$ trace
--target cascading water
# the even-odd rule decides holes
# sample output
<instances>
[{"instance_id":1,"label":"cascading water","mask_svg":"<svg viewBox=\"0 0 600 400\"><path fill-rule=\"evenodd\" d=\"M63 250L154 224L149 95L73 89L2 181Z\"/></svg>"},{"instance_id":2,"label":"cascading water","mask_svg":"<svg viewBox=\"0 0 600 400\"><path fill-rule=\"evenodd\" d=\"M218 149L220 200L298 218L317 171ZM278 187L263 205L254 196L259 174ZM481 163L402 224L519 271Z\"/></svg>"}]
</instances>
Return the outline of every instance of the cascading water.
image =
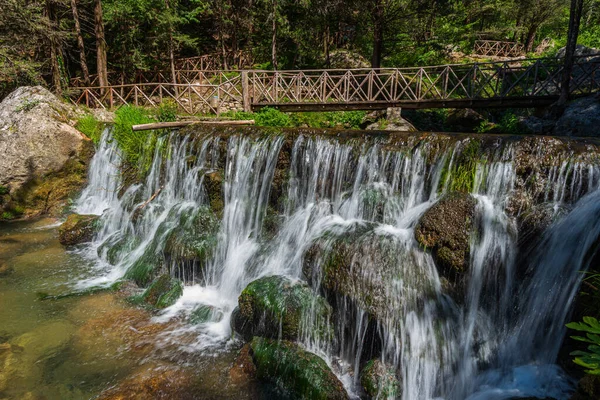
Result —
<instances>
[{"instance_id":1,"label":"cascading water","mask_svg":"<svg viewBox=\"0 0 600 400\"><path fill-rule=\"evenodd\" d=\"M293 280L308 280L318 296L324 291L337 312L332 320L322 321L312 310L303 315L300 341L304 347L324 357L351 393L360 394L359 368L373 356L394 370L403 390L395 395L405 400L441 398L447 400L500 399L523 396L549 396L564 400L573 386L555 363L572 300L579 284L579 271L586 269L600 233L599 168L592 163L566 158L547 171L547 179L534 198L554 209L573 208L564 218L552 226L532 249L525 268L517 260L518 229L510 201L518 185L515 144L506 144L473 159L471 169L458 167L470 144L460 140L448 148L433 140L403 144L401 152L381 146L299 136L285 151L284 135L256 139L231 135L227 144L212 136L194 138L176 134L158 139L152 163L144 183L122 188L118 172L120 153L106 132L91 166L89 185L76 205L77 212L102 214L100 232L87 251L99 258L100 276L84 284L110 283L124 276L138 280L149 267L170 273L187 283L181 298L157 318L166 320L177 315L191 315L203 306L211 315L189 328L197 337L190 351L214 351L231 339L230 319L240 293L249 283L264 276L285 275ZM469 267L462 294L451 294L429 251L416 243L414 231L418 221L443 195L467 180L475 203ZM201 217L214 204L205 189L208 177L222 167L222 218L215 235L217 241L203 266L196 261L181 261L170 247L174 232ZM283 166L287 181L275 234L264 233L268 214L273 212L270 197L281 153L289 151L289 163ZM348 262L350 279L324 282L333 257L341 250ZM316 334L324 323L331 326L336 335L324 338ZM171 339L176 341L180 332L173 332ZM326 285L336 286L335 294Z\"/></svg>"}]
</instances>

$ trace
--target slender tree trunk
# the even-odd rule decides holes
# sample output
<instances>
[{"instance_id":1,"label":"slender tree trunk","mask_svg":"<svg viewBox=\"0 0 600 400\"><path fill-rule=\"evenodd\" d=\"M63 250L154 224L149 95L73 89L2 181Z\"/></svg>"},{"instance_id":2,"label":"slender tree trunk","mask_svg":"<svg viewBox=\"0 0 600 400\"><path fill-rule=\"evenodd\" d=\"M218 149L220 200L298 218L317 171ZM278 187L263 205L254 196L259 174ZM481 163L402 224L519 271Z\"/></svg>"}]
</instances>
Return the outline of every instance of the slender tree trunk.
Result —
<instances>
[{"instance_id":1,"label":"slender tree trunk","mask_svg":"<svg viewBox=\"0 0 600 400\"><path fill-rule=\"evenodd\" d=\"M62 95L61 70L59 62L60 55L61 53L57 33L58 24L56 18L55 6L51 0L46 0L46 12L50 27L48 34L50 52L50 56L52 76L52 88L57 95Z\"/></svg>"},{"instance_id":2,"label":"slender tree trunk","mask_svg":"<svg viewBox=\"0 0 600 400\"><path fill-rule=\"evenodd\" d=\"M576 49L579 30L582 14L584 0L571 0L569 27L568 32L563 71L563 74L561 84L561 94L557 104L559 107L563 107L569 99L571 75L573 70L574 60L574 56Z\"/></svg>"},{"instance_id":3,"label":"slender tree trunk","mask_svg":"<svg viewBox=\"0 0 600 400\"><path fill-rule=\"evenodd\" d=\"M373 48L372 53L371 64L372 68L380 68L381 64L381 60L383 47L383 5L381 0L376 0L373 12Z\"/></svg>"},{"instance_id":4,"label":"slender tree trunk","mask_svg":"<svg viewBox=\"0 0 600 400\"><path fill-rule=\"evenodd\" d=\"M169 40L168 47L170 64L171 78L173 85L177 85L177 77L175 65L174 47L173 32L173 28L171 24L169 24L168 31ZM169 0L165 0L165 6L167 10L170 10ZM174 92L177 97L178 94L178 90L177 86L174 86Z\"/></svg>"},{"instance_id":5,"label":"slender tree trunk","mask_svg":"<svg viewBox=\"0 0 600 400\"><path fill-rule=\"evenodd\" d=\"M272 0L272 65L274 70L277 70L277 10L278 4L277 0Z\"/></svg>"},{"instance_id":6,"label":"slender tree trunk","mask_svg":"<svg viewBox=\"0 0 600 400\"><path fill-rule=\"evenodd\" d=\"M532 25L528 30L525 42L525 51L530 53L533 49L534 42L538 27L536 25Z\"/></svg>"},{"instance_id":7,"label":"slender tree trunk","mask_svg":"<svg viewBox=\"0 0 600 400\"><path fill-rule=\"evenodd\" d=\"M326 20L326 26L324 34L324 46L325 64L328 69L330 66L330 30L328 22Z\"/></svg>"},{"instance_id":8,"label":"slender tree trunk","mask_svg":"<svg viewBox=\"0 0 600 400\"><path fill-rule=\"evenodd\" d=\"M82 35L80 25L77 4L77 0L71 0L71 6L74 20L75 30L77 38L77 43L80 55L80 63L85 85L89 87L90 80L89 76L89 72L86 60L85 51L84 41Z\"/></svg>"},{"instance_id":9,"label":"slender tree trunk","mask_svg":"<svg viewBox=\"0 0 600 400\"><path fill-rule=\"evenodd\" d=\"M95 0L94 16L95 18L95 29L97 53L96 61L97 65L97 71L99 84L101 87L105 87L109 85L108 78L107 53L107 45L105 39L102 6L102 0Z\"/></svg>"}]
</instances>

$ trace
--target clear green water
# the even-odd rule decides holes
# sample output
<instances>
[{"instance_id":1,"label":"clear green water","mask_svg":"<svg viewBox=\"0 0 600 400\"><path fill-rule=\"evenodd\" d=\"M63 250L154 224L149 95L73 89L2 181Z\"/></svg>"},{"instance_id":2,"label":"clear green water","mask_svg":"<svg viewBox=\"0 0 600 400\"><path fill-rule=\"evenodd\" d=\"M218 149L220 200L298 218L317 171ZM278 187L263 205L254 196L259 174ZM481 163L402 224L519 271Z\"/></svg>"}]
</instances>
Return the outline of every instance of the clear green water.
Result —
<instances>
[{"instance_id":1,"label":"clear green water","mask_svg":"<svg viewBox=\"0 0 600 400\"><path fill-rule=\"evenodd\" d=\"M167 326L153 323L149 311L128 305L121 294L106 292L57 300L40 300L37 293L60 294L72 292L73 284L87 275L89 263L76 254L67 251L58 243L56 223L52 220L0 224L0 272L0 301L0 399L82 399L101 398L105 399L148 398L250 399L270 397L266 390L232 369L237 353L237 349L214 356L180 354L175 344L159 346L161 336L168 330L178 328L177 323L171 323Z\"/></svg>"}]
</instances>

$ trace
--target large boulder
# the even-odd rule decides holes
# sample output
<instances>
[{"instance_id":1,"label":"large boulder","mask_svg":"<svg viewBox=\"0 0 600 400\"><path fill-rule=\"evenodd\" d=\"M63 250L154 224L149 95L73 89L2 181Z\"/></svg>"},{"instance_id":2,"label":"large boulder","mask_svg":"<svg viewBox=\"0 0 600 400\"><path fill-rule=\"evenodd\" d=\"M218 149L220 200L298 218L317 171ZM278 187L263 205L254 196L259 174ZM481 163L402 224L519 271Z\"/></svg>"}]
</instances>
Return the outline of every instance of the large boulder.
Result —
<instances>
[{"instance_id":1,"label":"large boulder","mask_svg":"<svg viewBox=\"0 0 600 400\"><path fill-rule=\"evenodd\" d=\"M600 137L600 96L590 96L571 102L566 108L562 116L556 121L553 133L558 136L593 137Z\"/></svg>"},{"instance_id":2,"label":"large boulder","mask_svg":"<svg viewBox=\"0 0 600 400\"><path fill-rule=\"evenodd\" d=\"M287 340L297 340L303 327L303 317L314 314L315 325L310 327L311 333L324 337L331 337L327 323L331 316L331 308L323 298L317 295L305 283L292 281L288 278L281 276L269 276L254 281L247 286L239 297L239 306L232 319L233 329L249 341L254 336L262 336L272 338L281 338Z\"/></svg>"},{"instance_id":3,"label":"large boulder","mask_svg":"<svg viewBox=\"0 0 600 400\"><path fill-rule=\"evenodd\" d=\"M63 224L59 228L59 240L62 245L74 245L91 241L97 229L97 222L100 216L94 215L87 215L71 214Z\"/></svg>"},{"instance_id":4,"label":"large boulder","mask_svg":"<svg viewBox=\"0 0 600 400\"><path fill-rule=\"evenodd\" d=\"M85 139L81 133L68 123L76 114L76 109L60 100L47 90L40 86L19 88L5 98L0 104L0 167L0 185L8 188L11 194L22 188L24 184L37 177L41 177L51 172L61 170L70 159L77 156L83 149Z\"/></svg>"},{"instance_id":5,"label":"large boulder","mask_svg":"<svg viewBox=\"0 0 600 400\"><path fill-rule=\"evenodd\" d=\"M431 251L442 275L452 277L462 273L467 269L470 251L470 237L476 204L475 200L469 193L452 192L441 199L423 214L415 229L415 237L419 244Z\"/></svg>"},{"instance_id":6,"label":"large boulder","mask_svg":"<svg viewBox=\"0 0 600 400\"><path fill-rule=\"evenodd\" d=\"M302 349L290 341L278 341L256 337L251 341L251 355L256 368L257 378L275 383L280 388L294 398L317 400L337 400L348 399L348 396L342 384L323 360L319 357Z\"/></svg>"},{"instance_id":7,"label":"large boulder","mask_svg":"<svg viewBox=\"0 0 600 400\"><path fill-rule=\"evenodd\" d=\"M487 120L480 114L474 110L469 108L463 109L458 109L450 111L447 118L445 122L449 129L449 130L459 132L475 132L481 125L481 124Z\"/></svg>"}]
</instances>

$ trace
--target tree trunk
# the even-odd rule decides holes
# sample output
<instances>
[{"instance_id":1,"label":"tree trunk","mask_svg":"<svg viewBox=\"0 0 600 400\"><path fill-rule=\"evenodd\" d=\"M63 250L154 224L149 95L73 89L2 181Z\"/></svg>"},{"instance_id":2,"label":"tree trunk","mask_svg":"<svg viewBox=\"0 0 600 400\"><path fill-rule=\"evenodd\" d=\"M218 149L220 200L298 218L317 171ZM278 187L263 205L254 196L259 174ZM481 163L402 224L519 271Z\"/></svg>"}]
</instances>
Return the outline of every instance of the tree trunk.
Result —
<instances>
[{"instance_id":1,"label":"tree trunk","mask_svg":"<svg viewBox=\"0 0 600 400\"><path fill-rule=\"evenodd\" d=\"M325 64L327 68L330 68L330 30L328 22L326 20L326 26L324 34L324 46Z\"/></svg>"},{"instance_id":2,"label":"tree trunk","mask_svg":"<svg viewBox=\"0 0 600 400\"><path fill-rule=\"evenodd\" d=\"M77 4L77 0L71 0L71 5L74 21L75 28L77 39L77 43L80 55L80 63L85 85L89 86L90 82L89 73L86 60L84 42L81 31L78 12Z\"/></svg>"},{"instance_id":3,"label":"tree trunk","mask_svg":"<svg viewBox=\"0 0 600 400\"><path fill-rule=\"evenodd\" d=\"M60 55L61 53L57 35L58 24L56 19L55 6L52 2L52 0L46 0L46 9L47 17L51 27L48 33L52 75L52 88L57 95L62 95L61 70L59 62Z\"/></svg>"},{"instance_id":4,"label":"tree trunk","mask_svg":"<svg viewBox=\"0 0 600 400\"><path fill-rule=\"evenodd\" d=\"M277 0L272 0L272 65L274 70L277 70L277 7L278 5Z\"/></svg>"},{"instance_id":5,"label":"tree trunk","mask_svg":"<svg viewBox=\"0 0 600 400\"><path fill-rule=\"evenodd\" d=\"M525 42L525 51L530 53L533 49L534 42L538 27L536 25L532 25L528 30Z\"/></svg>"},{"instance_id":6,"label":"tree trunk","mask_svg":"<svg viewBox=\"0 0 600 400\"><path fill-rule=\"evenodd\" d=\"M373 15L373 48L372 53L371 64L372 68L380 68L381 64L381 60L383 47L383 5L381 0L376 0Z\"/></svg>"},{"instance_id":7,"label":"tree trunk","mask_svg":"<svg viewBox=\"0 0 600 400\"><path fill-rule=\"evenodd\" d=\"M96 61L99 86L104 87L109 86L108 77L107 54L107 45L105 39L103 20L102 4L102 0L95 0L94 16L95 18L95 29L97 53L97 57Z\"/></svg>"},{"instance_id":8,"label":"tree trunk","mask_svg":"<svg viewBox=\"0 0 600 400\"><path fill-rule=\"evenodd\" d=\"M561 94L557 105L560 107L564 107L569 98L571 76L574 63L574 56L576 49L580 23L581 21L584 0L571 0L569 25L563 70L563 74L561 82Z\"/></svg>"}]
</instances>

